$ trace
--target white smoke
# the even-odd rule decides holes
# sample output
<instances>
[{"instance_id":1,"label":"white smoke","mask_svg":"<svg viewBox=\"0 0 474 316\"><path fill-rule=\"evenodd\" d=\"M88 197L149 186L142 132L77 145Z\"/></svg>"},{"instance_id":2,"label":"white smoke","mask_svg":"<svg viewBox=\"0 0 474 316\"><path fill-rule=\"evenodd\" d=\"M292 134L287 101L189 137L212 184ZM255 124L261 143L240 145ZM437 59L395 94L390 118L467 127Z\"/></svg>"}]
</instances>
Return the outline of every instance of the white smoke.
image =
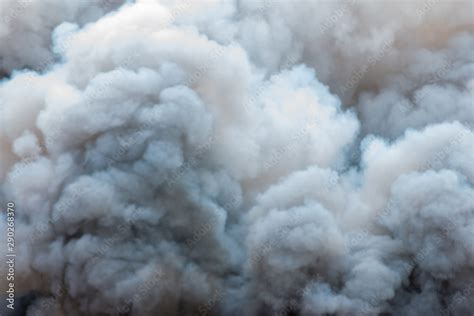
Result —
<instances>
[{"instance_id":1,"label":"white smoke","mask_svg":"<svg viewBox=\"0 0 474 316\"><path fill-rule=\"evenodd\" d=\"M40 71L44 70L54 62L55 58L54 53L51 48L53 30L62 23L69 22L76 23L81 26L98 19L124 2L123 0L104 0L100 1L90 0L68 2L49 0L40 1L34 0L5 0L0 3L0 11L2 15L0 22L0 40L2 44L0 48L0 73L8 73L26 67Z\"/></svg>"},{"instance_id":2,"label":"white smoke","mask_svg":"<svg viewBox=\"0 0 474 316\"><path fill-rule=\"evenodd\" d=\"M0 42L0 122L0 203L16 202L16 295L33 294L32 302L24 303L25 315L397 315L470 315L474 310L474 2L437 0L415 1L151 1L20 1L1 1ZM2 219L0 226L5 232L7 221Z\"/></svg>"}]
</instances>

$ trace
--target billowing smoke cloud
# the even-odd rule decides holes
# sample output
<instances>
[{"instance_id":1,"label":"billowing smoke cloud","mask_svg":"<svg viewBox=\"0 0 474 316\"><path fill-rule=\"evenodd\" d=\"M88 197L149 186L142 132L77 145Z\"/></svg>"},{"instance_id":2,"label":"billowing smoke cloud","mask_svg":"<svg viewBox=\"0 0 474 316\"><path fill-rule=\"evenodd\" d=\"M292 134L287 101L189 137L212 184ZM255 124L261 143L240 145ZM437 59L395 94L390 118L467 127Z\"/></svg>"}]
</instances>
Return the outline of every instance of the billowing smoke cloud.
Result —
<instances>
[{"instance_id":1,"label":"billowing smoke cloud","mask_svg":"<svg viewBox=\"0 0 474 316\"><path fill-rule=\"evenodd\" d=\"M26 67L40 71L45 70L55 62L55 53L51 48L53 30L64 22L76 23L81 26L96 20L108 12L118 7L124 0L113 0L93 1L89 0L67 3L51 0L40 1L32 0L5 0L0 3L0 11L2 15L0 22L0 40L2 44L0 51L0 73L8 74L13 71ZM59 45L56 49L62 49Z\"/></svg>"},{"instance_id":2,"label":"billowing smoke cloud","mask_svg":"<svg viewBox=\"0 0 474 316\"><path fill-rule=\"evenodd\" d=\"M146 0L135 3L111 2L1 1L0 42L0 119L0 203L16 203L16 246L15 287L17 296L28 295L22 306L26 315L469 315L474 311L474 37L473 2L463 1L190 1L179 2ZM2 218L1 229L6 232L7 221Z\"/></svg>"}]
</instances>

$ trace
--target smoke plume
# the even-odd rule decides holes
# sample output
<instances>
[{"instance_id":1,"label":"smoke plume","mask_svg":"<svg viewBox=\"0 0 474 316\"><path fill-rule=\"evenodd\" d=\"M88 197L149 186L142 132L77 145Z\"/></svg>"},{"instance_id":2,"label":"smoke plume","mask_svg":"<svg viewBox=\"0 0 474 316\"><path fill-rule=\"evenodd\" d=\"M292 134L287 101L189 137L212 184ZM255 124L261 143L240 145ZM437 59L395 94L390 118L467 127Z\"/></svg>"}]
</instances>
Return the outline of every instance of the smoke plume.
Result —
<instances>
[{"instance_id":1,"label":"smoke plume","mask_svg":"<svg viewBox=\"0 0 474 316\"><path fill-rule=\"evenodd\" d=\"M9 201L15 203L15 267L16 315L236 315L472 315L474 304L474 2L437 0L397 1L347 0L323 1L223 0L189 1L101 1L9 0L0 2L0 200L3 210ZM1 233L1 255L5 257L6 234ZM5 215L0 222L2 233L8 229ZM2 265L2 285L8 268Z\"/></svg>"}]
</instances>

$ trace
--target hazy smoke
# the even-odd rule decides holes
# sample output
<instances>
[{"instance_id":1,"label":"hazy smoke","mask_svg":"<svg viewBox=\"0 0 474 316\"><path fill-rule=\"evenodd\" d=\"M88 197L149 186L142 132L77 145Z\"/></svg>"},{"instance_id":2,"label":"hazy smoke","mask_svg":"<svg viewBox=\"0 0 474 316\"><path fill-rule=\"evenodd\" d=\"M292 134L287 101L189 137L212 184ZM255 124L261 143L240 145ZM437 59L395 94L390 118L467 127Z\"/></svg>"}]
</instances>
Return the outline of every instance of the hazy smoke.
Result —
<instances>
[{"instance_id":1,"label":"hazy smoke","mask_svg":"<svg viewBox=\"0 0 474 316\"><path fill-rule=\"evenodd\" d=\"M3 0L0 4L1 19L0 24L0 40L3 44L0 48L0 74L7 73L26 67L41 71L45 69L53 63L55 59L54 52L50 49L53 30L59 25L66 22L73 22L81 26L89 22L97 20L109 11L118 7L125 0L104 0L100 1L90 0L73 1L68 3L54 0Z\"/></svg>"},{"instance_id":2,"label":"hazy smoke","mask_svg":"<svg viewBox=\"0 0 474 316\"><path fill-rule=\"evenodd\" d=\"M158 1L146 0L121 5L123 1L0 1L0 78L0 114L2 130L0 137L0 203L16 202L16 293L35 296L27 305L27 315L378 315L471 315L474 310L474 37L473 2L435 0L417 1Z\"/></svg>"}]
</instances>

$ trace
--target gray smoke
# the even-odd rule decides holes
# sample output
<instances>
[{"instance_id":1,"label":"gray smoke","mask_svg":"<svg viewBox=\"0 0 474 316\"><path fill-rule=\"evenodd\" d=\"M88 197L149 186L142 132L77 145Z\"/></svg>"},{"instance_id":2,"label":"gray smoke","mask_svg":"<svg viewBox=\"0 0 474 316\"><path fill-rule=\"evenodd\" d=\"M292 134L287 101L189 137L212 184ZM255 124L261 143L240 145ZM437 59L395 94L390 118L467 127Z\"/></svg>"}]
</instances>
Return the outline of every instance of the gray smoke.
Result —
<instances>
[{"instance_id":1,"label":"gray smoke","mask_svg":"<svg viewBox=\"0 0 474 316\"><path fill-rule=\"evenodd\" d=\"M0 1L0 122L0 203L14 201L16 209L16 292L34 296L25 306L26 315L393 315L472 315L474 303L474 1L421 0L417 1L188 1L17 1ZM7 221L2 216L1 229L6 232Z\"/></svg>"}]
</instances>

